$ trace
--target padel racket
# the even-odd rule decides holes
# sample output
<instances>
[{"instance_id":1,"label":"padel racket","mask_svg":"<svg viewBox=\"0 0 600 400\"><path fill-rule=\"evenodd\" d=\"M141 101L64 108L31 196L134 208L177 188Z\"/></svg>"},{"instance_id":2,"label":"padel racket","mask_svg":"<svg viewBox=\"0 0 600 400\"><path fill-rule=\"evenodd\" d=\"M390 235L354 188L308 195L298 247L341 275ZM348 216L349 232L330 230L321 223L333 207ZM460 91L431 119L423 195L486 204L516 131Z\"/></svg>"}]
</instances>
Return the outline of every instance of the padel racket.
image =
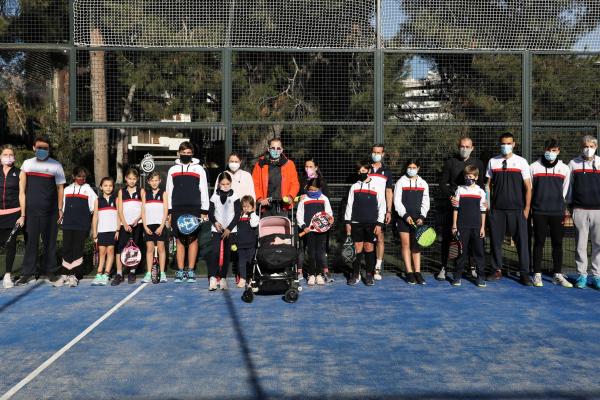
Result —
<instances>
[{"instance_id":1,"label":"padel racket","mask_svg":"<svg viewBox=\"0 0 600 400\"><path fill-rule=\"evenodd\" d=\"M458 231L454 234L452 239L449 244L449 248L448 259L450 260L454 260L461 256L462 255L463 249L462 244L460 240L460 235Z\"/></svg>"},{"instance_id":2,"label":"padel racket","mask_svg":"<svg viewBox=\"0 0 600 400\"><path fill-rule=\"evenodd\" d=\"M172 256L176 254L177 245L176 247L176 239L174 234L173 233L172 229L170 229L169 232L169 244L168 242L169 249L168 247L169 255Z\"/></svg>"},{"instance_id":3,"label":"padel racket","mask_svg":"<svg viewBox=\"0 0 600 400\"><path fill-rule=\"evenodd\" d=\"M185 214L180 216L179 216L176 222L179 232L185 235L190 235L194 233L198 228L203 221L199 218L190 214Z\"/></svg>"},{"instance_id":4,"label":"padel racket","mask_svg":"<svg viewBox=\"0 0 600 400\"><path fill-rule=\"evenodd\" d=\"M221 275L221 273L224 261L224 239L221 239L220 243L219 256L218 264L219 266L219 275Z\"/></svg>"},{"instance_id":5,"label":"padel racket","mask_svg":"<svg viewBox=\"0 0 600 400\"><path fill-rule=\"evenodd\" d=\"M139 248L131 237L131 232L130 234L130 238L126 245L121 254L121 261L123 265L130 268L137 266L140 262L142 257L141 252Z\"/></svg>"},{"instance_id":6,"label":"padel racket","mask_svg":"<svg viewBox=\"0 0 600 400\"><path fill-rule=\"evenodd\" d=\"M418 226L413 223L413 227L415 230L415 237L417 242L421 247L425 248L431 246L435 241L437 237L436 231L433 227L425 225Z\"/></svg>"},{"instance_id":7,"label":"padel racket","mask_svg":"<svg viewBox=\"0 0 600 400\"><path fill-rule=\"evenodd\" d=\"M158 241L154 240L154 248L153 263L151 269L151 280L153 284L158 284L160 281L159 263L158 256L158 249L157 242Z\"/></svg>"},{"instance_id":8,"label":"padel racket","mask_svg":"<svg viewBox=\"0 0 600 400\"><path fill-rule=\"evenodd\" d=\"M356 252L354 244L352 239L350 235L348 235L343 245L342 252L342 256L344 260L347 264L350 264L354 262L356 258Z\"/></svg>"},{"instance_id":9,"label":"padel racket","mask_svg":"<svg viewBox=\"0 0 600 400\"><path fill-rule=\"evenodd\" d=\"M21 225L17 223L13 228L9 234L8 237L5 242L3 242L0 246L0 247L4 248L9 243L10 243L15 236L18 232L21 227Z\"/></svg>"},{"instance_id":10,"label":"padel racket","mask_svg":"<svg viewBox=\"0 0 600 400\"><path fill-rule=\"evenodd\" d=\"M311 222L308 228L310 232L323 233L327 231L331 228L333 221L332 216L323 211L317 213L312 217ZM304 236L307 232L303 231L299 233L299 237Z\"/></svg>"}]
</instances>

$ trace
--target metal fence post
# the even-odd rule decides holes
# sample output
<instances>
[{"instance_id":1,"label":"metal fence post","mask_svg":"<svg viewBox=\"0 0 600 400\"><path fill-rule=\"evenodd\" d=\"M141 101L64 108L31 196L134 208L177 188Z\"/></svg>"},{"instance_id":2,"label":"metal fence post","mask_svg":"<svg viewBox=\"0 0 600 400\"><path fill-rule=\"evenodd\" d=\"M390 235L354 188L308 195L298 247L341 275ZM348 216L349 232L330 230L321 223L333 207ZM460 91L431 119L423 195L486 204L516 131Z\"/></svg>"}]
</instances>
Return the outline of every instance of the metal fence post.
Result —
<instances>
[{"instance_id":1,"label":"metal fence post","mask_svg":"<svg viewBox=\"0 0 600 400\"><path fill-rule=\"evenodd\" d=\"M76 83L77 71L76 52L74 42L74 0L69 0L69 49L68 51L69 63L69 123L71 124L75 123L77 119L76 112L77 103L76 100Z\"/></svg>"},{"instance_id":2,"label":"metal fence post","mask_svg":"<svg viewBox=\"0 0 600 400\"><path fill-rule=\"evenodd\" d=\"M233 148L232 144L233 140L232 123L232 52L231 48L226 48L221 51L222 57L221 63L222 71L222 81L221 90L222 92L221 119L224 124L225 132L225 153L224 157L231 153Z\"/></svg>"},{"instance_id":3,"label":"metal fence post","mask_svg":"<svg viewBox=\"0 0 600 400\"><path fill-rule=\"evenodd\" d=\"M384 114L383 110L384 98L383 78L384 70L384 56L382 48L381 21L381 0L377 0L376 11L376 48L374 54L375 59L374 62L374 97L374 143L383 143L385 139L384 130Z\"/></svg>"},{"instance_id":4,"label":"metal fence post","mask_svg":"<svg viewBox=\"0 0 600 400\"><path fill-rule=\"evenodd\" d=\"M530 51L523 51L522 54L522 144L522 156L531 162L532 148L532 67L532 59Z\"/></svg>"}]
</instances>

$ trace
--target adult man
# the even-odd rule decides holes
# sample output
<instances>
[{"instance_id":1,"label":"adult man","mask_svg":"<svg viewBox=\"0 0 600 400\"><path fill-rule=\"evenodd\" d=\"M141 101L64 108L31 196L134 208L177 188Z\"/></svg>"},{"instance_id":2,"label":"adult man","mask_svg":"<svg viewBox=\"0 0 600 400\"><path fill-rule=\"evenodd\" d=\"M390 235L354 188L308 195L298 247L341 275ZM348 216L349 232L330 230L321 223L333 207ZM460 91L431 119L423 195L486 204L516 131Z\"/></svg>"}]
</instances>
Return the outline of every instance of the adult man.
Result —
<instances>
[{"instance_id":1,"label":"adult man","mask_svg":"<svg viewBox=\"0 0 600 400\"><path fill-rule=\"evenodd\" d=\"M383 159L385 155L385 148L383 144L373 144L372 149L371 158L372 162L369 176L379 192L384 196L386 205L386 212L384 221L386 225L390 223L392 216L393 194L394 183L391 172L383 163ZM385 248L384 239L384 229L381 229L377 235L376 252L376 261L374 275L375 280L382 280L382 266Z\"/></svg>"},{"instance_id":2,"label":"adult man","mask_svg":"<svg viewBox=\"0 0 600 400\"><path fill-rule=\"evenodd\" d=\"M49 140L44 137L37 137L34 142L33 149L35 153L35 157L25 160L21 168L20 181L20 194L25 200L25 226L28 239L26 245L22 268L22 276L15 284L20 285L28 284L34 277L38 252L38 247L40 236L43 242L43 260L45 267L41 269L41 274L46 274L52 283L61 281L55 275L56 266L56 245L58 226L63 216L63 186L66 182L63 167L59 162L49 157L50 147Z\"/></svg>"},{"instance_id":3,"label":"adult man","mask_svg":"<svg viewBox=\"0 0 600 400\"><path fill-rule=\"evenodd\" d=\"M441 262L441 267L440 272L436 275L436 279L442 281L446 279L446 274L448 259L449 246L452 239L452 201L458 186L465 184L464 177L464 170L466 166L473 166L484 172L484 166L482 161L476 157L472 156L474 149L473 141L470 137L464 136L457 141L458 150L452 157L446 160L439 181L439 189L445 202L441 205L440 211L442 219L442 227L441 231L442 237ZM483 172L478 175L477 183L480 187L484 186Z\"/></svg>"},{"instance_id":4,"label":"adult man","mask_svg":"<svg viewBox=\"0 0 600 400\"><path fill-rule=\"evenodd\" d=\"M490 206L489 223L491 236L492 266L494 270L488 277L488 281L493 281L501 279L502 255L502 249L504 237L507 231L516 243L519 258L521 283L526 286L533 286L529 273L529 257L527 219L529 215L532 193L532 187L530 169L527 161L513 152L516 145L514 137L511 133L505 133L500 136L500 146L501 154L491 159L488 163L486 188L488 199L491 199Z\"/></svg>"},{"instance_id":5,"label":"adult man","mask_svg":"<svg viewBox=\"0 0 600 400\"><path fill-rule=\"evenodd\" d=\"M299 182L295 164L283 154L283 146L280 138L273 138L269 140L269 147L267 153L259 158L255 165L252 173L257 203L263 207L263 215L276 215L284 213L291 208L291 203L297 195L299 191Z\"/></svg>"},{"instance_id":6,"label":"adult man","mask_svg":"<svg viewBox=\"0 0 600 400\"><path fill-rule=\"evenodd\" d=\"M578 288L586 288L588 281L588 257L587 253L588 237L591 241L591 262L591 286L600 290L600 169L600 157L596 154L598 143L595 137L587 135L581 139L582 154L569 162L569 167L571 174L571 182L567 197L567 202L572 212L576 235L576 264L578 275L575 285Z\"/></svg>"}]
</instances>

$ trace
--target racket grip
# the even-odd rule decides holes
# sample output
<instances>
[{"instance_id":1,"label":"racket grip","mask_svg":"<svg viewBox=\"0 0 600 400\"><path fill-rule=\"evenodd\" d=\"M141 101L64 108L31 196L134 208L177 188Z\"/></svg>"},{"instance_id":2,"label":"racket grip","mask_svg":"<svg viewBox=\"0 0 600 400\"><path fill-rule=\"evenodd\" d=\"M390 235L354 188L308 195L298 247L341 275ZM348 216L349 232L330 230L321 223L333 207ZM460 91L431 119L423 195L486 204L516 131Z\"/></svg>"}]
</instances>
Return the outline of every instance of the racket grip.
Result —
<instances>
[{"instance_id":1,"label":"racket grip","mask_svg":"<svg viewBox=\"0 0 600 400\"><path fill-rule=\"evenodd\" d=\"M302 237L306 235L306 232L302 231L301 231L298 236L301 237Z\"/></svg>"}]
</instances>

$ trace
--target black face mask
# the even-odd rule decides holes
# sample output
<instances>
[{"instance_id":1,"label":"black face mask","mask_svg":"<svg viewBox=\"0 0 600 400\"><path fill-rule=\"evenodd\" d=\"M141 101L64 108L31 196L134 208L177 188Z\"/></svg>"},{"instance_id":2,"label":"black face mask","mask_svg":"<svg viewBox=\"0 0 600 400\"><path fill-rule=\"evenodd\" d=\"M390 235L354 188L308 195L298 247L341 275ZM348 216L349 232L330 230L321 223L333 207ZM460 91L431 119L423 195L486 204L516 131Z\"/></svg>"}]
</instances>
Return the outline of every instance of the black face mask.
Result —
<instances>
[{"instance_id":1,"label":"black face mask","mask_svg":"<svg viewBox=\"0 0 600 400\"><path fill-rule=\"evenodd\" d=\"M358 178L360 181L364 181L368 178L368 174L366 173L359 173L358 176Z\"/></svg>"},{"instance_id":2,"label":"black face mask","mask_svg":"<svg viewBox=\"0 0 600 400\"><path fill-rule=\"evenodd\" d=\"M191 162L192 160L192 155L180 155L180 160L183 164L187 164Z\"/></svg>"}]
</instances>

